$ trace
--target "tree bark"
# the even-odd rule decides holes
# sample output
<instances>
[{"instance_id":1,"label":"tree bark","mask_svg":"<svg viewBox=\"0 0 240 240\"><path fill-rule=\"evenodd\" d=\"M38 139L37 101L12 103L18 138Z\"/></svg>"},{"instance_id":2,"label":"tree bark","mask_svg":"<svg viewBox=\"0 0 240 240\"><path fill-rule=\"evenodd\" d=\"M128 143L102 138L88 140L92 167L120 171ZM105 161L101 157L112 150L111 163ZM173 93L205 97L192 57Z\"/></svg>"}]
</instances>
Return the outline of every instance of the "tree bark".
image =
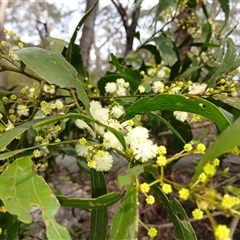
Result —
<instances>
[{"instance_id":1,"label":"tree bark","mask_svg":"<svg viewBox=\"0 0 240 240\"><path fill-rule=\"evenodd\" d=\"M118 12L121 17L126 34L126 43L125 56L130 52L132 51L133 47L133 42L134 38L133 34L136 32L136 28L140 12L141 4L139 2L133 11L130 17L128 17L127 10L123 7L119 1L118 0L118 4L114 1L116 0L111 0ZM131 22L129 25L129 20L131 17Z\"/></svg>"},{"instance_id":2,"label":"tree bark","mask_svg":"<svg viewBox=\"0 0 240 240\"><path fill-rule=\"evenodd\" d=\"M80 42L81 53L84 64L84 65L87 69L89 67L90 53L90 52L94 37L94 28L96 16L97 14L98 6L95 7L95 8L85 21L84 24L81 37ZM96 1L92 0L87 0L86 3L86 12L91 8L92 8Z\"/></svg>"},{"instance_id":3,"label":"tree bark","mask_svg":"<svg viewBox=\"0 0 240 240\"><path fill-rule=\"evenodd\" d=\"M2 1L0 7L0 38L1 42L3 40L5 40L4 27L6 16L6 10L8 6L8 2L9 4L8 0L4 1Z\"/></svg>"},{"instance_id":4,"label":"tree bark","mask_svg":"<svg viewBox=\"0 0 240 240\"><path fill-rule=\"evenodd\" d=\"M6 18L6 10L8 6L9 1L7 0L3 1L2 1L0 5L0 42L6 39L6 37L4 31L4 26ZM7 76L6 72L1 72L0 75L0 88L2 89L6 89L7 83Z\"/></svg>"}]
</instances>

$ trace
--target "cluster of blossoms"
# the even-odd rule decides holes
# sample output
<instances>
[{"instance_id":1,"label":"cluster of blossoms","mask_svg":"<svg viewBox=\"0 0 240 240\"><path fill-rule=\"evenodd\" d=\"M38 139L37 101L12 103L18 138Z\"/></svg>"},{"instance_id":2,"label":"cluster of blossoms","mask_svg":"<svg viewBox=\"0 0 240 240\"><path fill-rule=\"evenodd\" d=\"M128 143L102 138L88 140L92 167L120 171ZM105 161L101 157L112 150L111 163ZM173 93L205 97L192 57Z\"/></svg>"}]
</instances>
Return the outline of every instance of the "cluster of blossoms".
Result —
<instances>
[{"instance_id":1,"label":"cluster of blossoms","mask_svg":"<svg viewBox=\"0 0 240 240\"><path fill-rule=\"evenodd\" d=\"M10 59L14 61L18 61L19 60L18 56L14 53L14 50L20 49L24 47L23 43L21 41L21 37L18 35L17 35L11 30L4 29L4 32L7 38L8 38L8 42L4 41L1 41L0 46L1 49L5 56L9 57Z\"/></svg>"},{"instance_id":2,"label":"cluster of blossoms","mask_svg":"<svg viewBox=\"0 0 240 240\"><path fill-rule=\"evenodd\" d=\"M21 89L21 94L11 94L10 96L6 96L2 97L2 101L8 111L6 114L6 116L0 115L0 134L11 129L25 121L29 116L33 119L37 119L44 118L49 115L62 114L64 113L66 109L62 101L58 99L48 102L39 100L39 96L42 92L46 94L55 94L55 86L44 84L42 91L39 82L35 82L30 86L26 86ZM58 135L62 130L62 126L57 124L49 124L49 125L36 129L37 135L35 140L36 146L42 146L33 151L33 157L38 158L49 153L47 147L48 144L53 141L56 143L60 142Z\"/></svg>"},{"instance_id":3,"label":"cluster of blossoms","mask_svg":"<svg viewBox=\"0 0 240 240\"><path fill-rule=\"evenodd\" d=\"M113 161L111 156L108 152L108 150L114 150L120 152L124 155L123 150L124 150L122 145L114 134L110 131L105 129L104 126L109 126L107 127L113 128L121 133L124 137L127 146L126 151L129 159L133 159L142 163L152 159L156 157L158 153L157 149L158 149L157 145L153 143L153 141L149 139L149 134L147 129L141 126L136 125L135 122L139 123L139 119L131 120L121 123L117 120L124 112L123 107L119 105L115 105L111 107L111 109L101 106L100 102L94 101L90 101L90 111L95 120L99 121L101 124L95 124L95 130L103 139L102 143L94 144L85 140L81 139L76 146L76 150L79 155L84 157L88 157L87 161L89 166L95 168L99 171L109 171L112 166ZM96 137L95 132L84 122L80 120L76 120L76 125L78 128L85 129L94 137Z\"/></svg>"},{"instance_id":4,"label":"cluster of blossoms","mask_svg":"<svg viewBox=\"0 0 240 240\"><path fill-rule=\"evenodd\" d=\"M105 87L106 94L107 93L108 93L112 96L126 96L128 92L129 84L128 82L124 82L126 81L122 78L120 78L115 81L117 82L108 82Z\"/></svg>"},{"instance_id":5,"label":"cluster of blossoms","mask_svg":"<svg viewBox=\"0 0 240 240\"><path fill-rule=\"evenodd\" d=\"M158 155L156 159L156 167L161 169L159 170L160 175L158 179L151 183L144 183L140 184L139 188L142 193L146 196L146 202L151 205L154 204L155 200L153 196L148 194L152 185L156 184L160 184L162 191L166 194L170 194L174 189L178 191L179 198L185 201L190 199L195 200L198 207L192 211L192 215L194 219L199 220L203 219L204 213L211 217L211 210L218 209L224 213L228 215L233 214L239 215L240 198L226 193L222 196L216 189L212 187L211 180L216 174L217 168L220 164L219 158L214 159L206 164L203 168L203 172L199 176L196 182L187 186L189 187L184 186L180 187L180 185L165 179L164 174L164 167L168 164L177 159L186 155L195 153L196 154L204 154L206 149L205 145L201 143L198 144L194 147L192 143L187 143L189 144L185 144L184 149L179 153L171 157L167 158L166 155L166 148L163 146L158 147ZM225 225L217 225L215 222L214 232L216 239L221 240L230 240L229 233L230 235L230 229ZM201 193L198 189L202 189Z\"/></svg>"}]
</instances>

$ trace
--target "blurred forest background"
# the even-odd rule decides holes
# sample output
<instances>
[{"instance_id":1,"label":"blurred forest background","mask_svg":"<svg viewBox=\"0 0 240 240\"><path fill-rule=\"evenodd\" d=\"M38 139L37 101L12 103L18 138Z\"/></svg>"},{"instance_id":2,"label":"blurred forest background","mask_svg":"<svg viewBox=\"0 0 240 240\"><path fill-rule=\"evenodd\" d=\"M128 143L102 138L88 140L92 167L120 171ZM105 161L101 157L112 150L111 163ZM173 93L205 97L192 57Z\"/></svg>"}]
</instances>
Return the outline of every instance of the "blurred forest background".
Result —
<instances>
[{"instance_id":1,"label":"blurred forest background","mask_svg":"<svg viewBox=\"0 0 240 240\"><path fill-rule=\"evenodd\" d=\"M177 31L176 24L170 24L163 26L166 19L171 23L171 19L159 15L158 9L161 4L166 6L174 0L100 0L98 6L85 23L84 27L79 32L79 43L81 48L81 52L86 68L91 71L91 79L98 80L104 73L109 65L110 54L113 53L118 57L127 57L127 59L137 60L137 56L134 52L144 41L164 30L167 34L172 33L174 39L178 38L180 43L185 38L187 33L182 33ZM3 31L4 27L12 30L21 36L25 46L37 45L46 47L49 44L46 39L49 36L62 39L68 42L78 22L87 10L94 6L95 0L88 0L54 1L50 0L36 1L14 1L2 0L0 7L0 40L4 40L5 36ZM235 0L230 1L230 20L225 28L225 32L230 32L238 48L240 48L240 38L238 24L240 9L240 4ZM200 3L198 7L204 13L206 17L214 22L219 22L223 21L224 17L218 0L206 0L203 7ZM190 14L186 12L177 16L179 20L186 17ZM1 79L1 86L8 88L5 75L5 81ZM140 54L146 54L145 51Z\"/></svg>"},{"instance_id":2,"label":"blurred forest background","mask_svg":"<svg viewBox=\"0 0 240 240\"><path fill-rule=\"evenodd\" d=\"M171 36L177 46L181 45L187 38L191 44L191 39L195 33L201 36L201 26L190 26L195 31L190 33L190 28L183 29L178 26L178 23L191 17L192 12L187 9L180 14L173 17L167 10L171 3L178 0L100 0L98 5L79 31L78 42L85 67L89 70L91 83L96 83L106 72L111 67L109 63L111 53L120 58L125 58L125 61L137 69L142 65L142 58L147 62L152 60L151 53L145 49L138 51L143 44L151 41L155 36L164 35ZM16 1L0 0L0 41L5 40L4 28L10 29L22 37L22 40L25 46L32 46L36 45L42 47L49 48L51 40L49 37L56 38L63 44L67 45L79 21L90 8L95 4L96 0L84 0L54 1L50 0L38 1ZM220 31L224 23L224 14L218 0L207 0L205 1L189 0L198 3L196 9L196 15L201 23L207 19L212 23L211 28L216 27ZM220 41L225 40L230 35L233 39L237 49L240 49L240 36L239 25L240 3L236 0L230 0L230 9L229 20L226 24L223 35ZM11 91L11 87L16 86L22 87L28 81L26 77L12 73L6 73L4 72L0 74L0 91ZM89 192L89 184L82 183L81 193L79 193L68 185L64 188L66 192L72 191L79 195ZM190 47L180 49L180 57L181 61L186 55ZM147 219L153 219L153 208L145 213ZM65 183L58 181L53 184L58 189L63 188ZM116 183L113 181L107 181L111 189L116 189ZM71 211L68 217L64 211L62 219L73 219ZM204 223L198 231L200 236L202 230L207 228L208 223ZM160 7L165 8L165 12L159 12ZM114 215L116 209L112 209L112 215ZM83 227L81 234L87 230ZM84 219L82 210L80 216ZM168 228L170 233L172 232L172 228ZM169 227L168 222L164 227ZM179 0L179 3L187 1ZM64 189L60 189L64 195ZM76 224L80 222L81 218Z\"/></svg>"}]
</instances>

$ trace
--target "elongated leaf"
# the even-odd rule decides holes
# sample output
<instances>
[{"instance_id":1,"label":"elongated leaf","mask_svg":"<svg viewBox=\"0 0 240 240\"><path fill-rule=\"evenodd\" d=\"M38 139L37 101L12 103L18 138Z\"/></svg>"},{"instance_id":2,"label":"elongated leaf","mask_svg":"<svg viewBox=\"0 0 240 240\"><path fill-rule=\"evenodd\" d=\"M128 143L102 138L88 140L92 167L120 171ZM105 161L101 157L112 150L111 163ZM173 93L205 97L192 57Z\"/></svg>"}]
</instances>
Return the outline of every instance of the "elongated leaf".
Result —
<instances>
[{"instance_id":1,"label":"elongated leaf","mask_svg":"<svg viewBox=\"0 0 240 240\"><path fill-rule=\"evenodd\" d=\"M239 117L236 121L223 132L219 135L215 141L214 141L206 152L201 159L194 176L192 181L196 181L199 175L203 170L204 165L209 161L214 159L215 158L220 156L230 150L234 147L236 146L240 146L240 137L239 139L240 133L240 119Z\"/></svg>"},{"instance_id":2,"label":"elongated leaf","mask_svg":"<svg viewBox=\"0 0 240 240\"><path fill-rule=\"evenodd\" d=\"M121 204L119 208L113 221L112 229L110 235L109 240L124 239L129 239L128 236L130 230L131 233L132 228L136 227L133 225L138 221L137 208L137 192L136 188L133 184L129 184L131 185L128 185L125 198Z\"/></svg>"},{"instance_id":3,"label":"elongated leaf","mask_svg":"<svg viewBox=\"0 0 240 240\"><path fill-rule=\"evenodd\" d=\"M70 41L67 53L67 58L70 63L71 61L72 54L73 50L73 47L75 43L78 33L79 29L80 30L84 23L87 18L91 13L97 5L99 1L97 0L92 8L88 10L85 14L81 19L76 27L74 32L70 40Z\"/></svg>"},{"instance_id":4,"label":"elongated leaf","mask_svg":"<svg viewBox=\"0 0 240 240\"><path fill-rule=\"evenodd\" d=\"M133 92L135 92L138 88L139 85L141 81L141 76L139 71L138 70L134 70L128 69L128 68L121 65L118 60L114 55L115 54L111 54L111 58L114 65L120 74L122 74L119 76L123 78L128 82L129 82L130 87Z\"/></svg>"},{"instance_id":5,"label":"elongated leaf","mask_svg":"<svg viewBox=\"0 0 240 240\"><path fill-rule=\"evenodd\" d=\"M156 185L153 185L152 188L153 188L155 192L161 200L165 207L176 230L177 239L182 240L197 240L197 238L186 213L185 211L179 202L175 199L171 201L170 202L168 198L167 197L162 191L160 187ZM150 183L154 181L155 179L149 174L144 173L143 176L146 181L146 182Z\"/></svg>"},{"instance_id":6,"label":"elongated leaf","mask_svg":"<svg viewBox=\"0 0 240 240\"><path fill-rule=\"evenodd\" d=\"M122 77L122 75L118 73L115 73L107 72L107 74L100 79L97 84L101 94L103 95L105 91L105 87L108 82L116 82L117 79Z\"/></svg>"},{"instance_id":7,"label":"elongated leaf","mask_svg":"<svg viewBox=\"0 0 240 240\"><path fill-rule=\"evenodd\" d=\"M51 50L60 54L62 54L64 48L68 46L68 42L65 42L67 41L61 39L48 36L47 38L46 38L49 43L50 47Z\"/></svg>"},{"instance_id":8,"label":"elongated leaf","mask_svg":"<svg viewBox=\"0 0 240 240\"><path fill-rule=\"evenodd\" d=\"M225 19L223 28L225 27L228 21L229 17L230 9L229 4L229 0L218 0L225 15Z\"/></svg>"},{"instance_id":9,"label":"elongated leaf","mask_svg":"<svg viewBox=\"0 0 240 240\"><path fill-rule=\"evenodd\" d=\"M44 80L45 80L50 84L54 84L58 86L63 88L68 87L73 87L77 76L77 72L74 67L65 60L62 55L52 51L36 47L28 47L30 48L25 48L15 51L18 57L23 61L26 66L38 76Z\"/></svg>"},{"instance_id":10,"label":"elongated leaf","mask_svg":"<svg viewBox=\"0 0 240 240\"><path fill-rule=\"evenodd\" d=\"M74 67L63 58L63 56L55 52L36 47L32 47L28 48L25 48L15 51L17 55L26 66L35 74L42 79L46 81L50 84L54 84L62 88L75 88L77 91L79 100L82 101L85 106L88 113L90 106L88 98L83 86L80 81L77 77L77 72Z\"/></svg>"},{"instance_id":11,"label":"elongated leaf","mask_svg":"<svg viewBox=\"0 0 240 240\"><path fill-rule=\"evenodd\" d=\"M57 199L53 193L51 189L47 184L42 177L38 176L33 170L32 162L30 157L24 157L18 159L14 162L1 174L0 179L1 184L0 187L0 196L9 213L17 216L19 220L25 223L32 223L32 217L30 211L32 206L36 206L40 208L42 212L42 216L46 227L46 233L49 240L60 239L71 239L69 234L66 228L58 224L55 219L55 215L60 205Z\"/></svg>"},{"instance_id":12,"label":"elongated leaf","mask_svg":"<svg viewBox=\"0 0 240 240\"><path fill-rule=\"evenodd\" d=\"M207 118L212 121L216 124L220 131L222 131L227 128L230 124L227 118L223 114L215 105L208 101L204 99L200 98L188 98L184 96L180 95L166 94L162 94L153 98L147 97L141 99L137 101L127 109L125 115L125 119L129 119L134 117L135 115L153 111L161 110L174 111L184 111L198 114Z\"/></svg>"},{"instance_id":13,"label":"elongated leaf","mask_svg":"<svg viewBox=\"0 0 240 240\"><path fill-rule=\"evenodd\" d=\"M172 125L162 117L160 115L153 113L148 114L152 117L154 117L154 118L159 120L165 124L169 129L170 130L185 144L186 143L184 139Z\"/></svg>"},{"instance_id":14,"label":"elongated leaf","mask_svg":"<svg viewBox=\"0 0 240 240\"><path fill-rule=\"evenodd\" d=\"M233 40L229 38L227 41L227 46L226 53L224 57L223 62L211 73L213 73L209 79L207 79L207 81L208 87L212 85L221 74L226 73L231 70L233 70L234 60L235 62L236 56L236 48L235 48ZM235 67L237 68L239 65Z\"/></svg>"},{"instance_id":15,"label":"elongated leaf","mask_svg":"<svg viewBox=\"0 0 240 240\"><path fill-rule=\"evenodd\" d=\"M133 184L133 179L134 179L140 175L143 171L144 167L144 165L136 165L138 166L134 166L134 167L129 169L126 174L122 175L118 175L117 180L118 178L118 183L120 187L127 186Z\"/></svg>"},{"instance_id":16,"label":"elongated leaf","mask_svg":"<svg viewBox=\"0 0 240 240\"><path fill-rule=\"evenodd\" d=\"M187 78L194 72L200 69L202 67L200 66L192 66L194 67L190 67L185 70L187 71L185 71L179 75L180 79L182 77L183 78Z\"/></svg>"},{"instance_id":17,"label":"elongated leaf","mask_svg":"<svg viewBox=\"0 0 240 240\"><path fill-rule=\"evenodd\" d=\"M87 209L98 209L105 208L114 204L120 200L123 196L125 193L126 192L121 193L111 192L111 193L103 195L99 197L95 198L70 198L66 196L62 196L58 195L57 197L61 205L61 206L74 208Z\"/></svg>"},{"instance_id":18,"label":"elongated leaf","mask_svg":"<svg viewBox=\"0 0 240 240\"><path fill-rule=\"evenodd\" d=\"M153 40L156 44L160 52L162 59L171 66L175 65L174 64L178 59L177 55L174 49L174 45L172 41L168 38L162 35L159 37L155 37Z\"/></svg>"},{"instance_id":19,"label":"elongated leaf","mask_svg":"<svg viewBox=\"0 0 240 240\"><path fill-rule=\"evenodd\" d=\"M91 221L90 234L89 239L95 239L104 240L106 239L108 224L108 216L107 207L104 208L92 210L91 215ZM95 198L107 194L107 192L104 174L93 169L91 169L91 183L92 197Z\"/></svg>"},{"instance_id":20,"label":"elongated leaf","mask_svg":"<svg viewBox=\"0 0 240 240\"><path fill-rule=\"evenodd\" d=\"M160 64L161 62L161 57L159 52L156 46L149 44L145 45L144 45L139 48L139 50L141 49L145 49L147 50L154 55L155 61L156 64Z\"/></svg>"},{"instance_id":21,"label":"elongated leaf","mask_svg":"<svg viewBox=\"0 0 240 240\"><path fill-rule=\"evenodd\" d=\"M2 213L4 212L0 212L0 224L2 232L0 235L0 240L18 240L18 221L16 216L12 215L8 212Z\"/></svg>"},{"instance_id":22,"label":"elongated leaf","mask_svg":"<svg viewBox=\"0 0 240 240\"><path fill-rule=\"evenodd\" d=\"M38 119L36 120L30 121L18 126L3 133L0 137L0 149L4 149L8 144L18 136L22 134L22 133L26 131L34 124L41 121L42 120ZM11 153L9 153L9 157L11 157ZM6 154L6 158L8 156L7 152Z\"/></svg>"}]
</instances>

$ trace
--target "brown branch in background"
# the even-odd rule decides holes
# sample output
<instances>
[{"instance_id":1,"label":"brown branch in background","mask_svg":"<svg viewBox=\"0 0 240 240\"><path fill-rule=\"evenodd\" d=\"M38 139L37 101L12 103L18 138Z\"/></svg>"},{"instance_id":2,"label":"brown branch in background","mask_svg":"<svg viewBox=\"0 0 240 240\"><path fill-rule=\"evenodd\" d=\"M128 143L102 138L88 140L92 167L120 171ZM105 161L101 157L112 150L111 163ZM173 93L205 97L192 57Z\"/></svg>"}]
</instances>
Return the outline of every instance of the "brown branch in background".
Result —
<instances>
[{"instance_id":1,"label":"brown branch in background","mask_svg":"<svg viewBox=\"0 0 240 240\"><path fill-rule=\"evenodd\" d=\"M82 34L79 45L81 49L81 53L84 64L84 65L87 69L89 68L90 52L94 37L94 26L98 8L98 6L95 7L95 8L88 17L85 21L83 27ZM85 12L86 12L93 7L96 1L91 0L87 0L86 4L86 8Z\"/></svg>"},{"instance_id":2,"label":"brown branch in background","mask_svg":"<svg viewBox=\"0 0 240 240\"><path fill-rule=\"evenodd\" d=\"M8 6L8 3L10 2L6 1L1 1L0 10L0 38L1 42L3 40L5 40L4 27L4 25L6 17L6 10Z\"/></svg>"},{"instance_id":3,"label":"brown branch in background","mask_svg":"<svg viewBox=\"0 0 240 240\"><path fill-rule=\"evenodd\" d=\"M128 23L130 18L128 18L126 9L124 8L123 7L119 1L118 0L118 5L115 0L111 0L114 5L116 8L122 20L124 28L125 28L126 36L126 43L125 56L130 52L132 51L133 47L133 42L134 38L133 34L136 32L136 28L140 12L141 4L140 2L138 5L137 5L132 13L131 20L131 24L129 25Z\"/></svg>"}]
</instances>

